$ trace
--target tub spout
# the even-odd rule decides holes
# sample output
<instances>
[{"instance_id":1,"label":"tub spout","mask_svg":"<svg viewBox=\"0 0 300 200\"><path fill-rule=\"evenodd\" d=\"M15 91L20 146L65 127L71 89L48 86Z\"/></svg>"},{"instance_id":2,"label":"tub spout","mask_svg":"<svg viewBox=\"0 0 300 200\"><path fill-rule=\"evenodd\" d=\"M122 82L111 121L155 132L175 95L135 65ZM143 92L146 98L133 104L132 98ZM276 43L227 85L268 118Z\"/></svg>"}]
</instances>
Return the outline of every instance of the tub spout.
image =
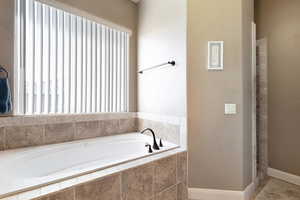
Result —
<instances>
[{"instance_id":1,"label":"tub spout","mask_svg":"<svg viewBox=\"0 0 300 200\"><path fill-rule=\"evenodd\" d=\"M147 128L142 131L141 132L142 134L146 132L146 131L150 131L152 133L153 139L153 149L158 150L160 149L156 141L156 137L154 131L152 129L148 128Z\"/></svg>"}]
</instances>

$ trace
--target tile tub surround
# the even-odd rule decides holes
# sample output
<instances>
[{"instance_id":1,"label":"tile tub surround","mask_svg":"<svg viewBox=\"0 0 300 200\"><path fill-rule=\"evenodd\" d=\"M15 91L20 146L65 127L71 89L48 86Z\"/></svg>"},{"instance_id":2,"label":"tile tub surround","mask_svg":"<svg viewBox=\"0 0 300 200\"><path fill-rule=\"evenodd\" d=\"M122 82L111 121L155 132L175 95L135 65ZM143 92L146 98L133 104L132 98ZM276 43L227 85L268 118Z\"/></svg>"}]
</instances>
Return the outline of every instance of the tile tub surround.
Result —
<instances>
[{"instance_id":1,"label":"tile tub surround","mask_svg":"<svg viewBox=\"0 0 300 200\"><path fill-rule=\"evenodd\" d=\"M37 126L22 126L6 127L4 128L5 138L5 148L8 149L23 148L21 147L34 146L40 145L43 143L44 139L44 127L39 125L35 125Z\"/></svg>"},{"instance_id":2,"label":"tile tub surround","mask_svg":"<svg viewBox=\"0 0 300 200\"><path fill-rule=\"evenodd\" d=\"M184 146L182 140L185 130L181 118L174 117L170 117L141 113L102 113L100 114L66 115L25 116L0 118L0 151L12 149L51 144L62 143L77 140L120 134L140 131L146 128L151 128L156 132L157 137L179 145Z\"/></svg>"},{"instance_id":3,"label":"tile tub surround","mask_svg":"<svg viewBox=\"0 0 300 200\"><path fill-rule=\"evenodd\" d=\"M73 186L69 188L34 199L37 200L97 200L101 199L110 200L187 200L187 185L181 180L186 180L187 172L187 152L182 152L177 154L133 168L101 178L88 182Z\"/></svg>"},{"instance_id":4,"label":"tile tub surround","mask_svg":"<svg viewBox=\"0 0 300 200\"><path fill-rule=\"evenodd\" d=\"M171 116L148 113L139 112L137 113L138 125L138 130L140 130L149 127L153 129L158 137L176 144L180 145L182 149L187 149L187 118L185 117Z\"/></svg>"},{"instance_id":5,"label":"tile tub surround","mask_svg":"<svg viewBox=\"0 0 300 200\"><path fill-rule=\"evenodd\" d=\"M146 128L150 128L153 129L156 134L157 137L171 142L176 144L180 144L180 127L181 126L159 121L155 121L146 119L142 119L138 118L137 121L138 127L138 131L141 131ZM147 134L151 135L152 134L148 132Z\"/></svg>"},{"instance_id":6,"label":"tile tub surround","mask_svg":"<svg viewBox=\"0 0 300 200\"><path fill-rule=\"evenodd\" d=\"M137 130L137 119L129 114L127 115L120 115L121 118L116 118L119 116L113 116L111 113L108 118L102 117L97 117L97 115L92 115L56 116L26 117L0 118L0 143L0 151L5 150L28 147L61 143L84 139L106 136L125 133L136 132Z\"/></svg>"},{"instance_id":7,"label":"tile tub surround","mask_svg":"<svg viewBox=\"0 0 300 200\"><path fill-rule=\"evenodd\" d=\"M4 128L0 128L0 151L4 150L5 148L5 139Z\"/></svg>"}]
</instances>

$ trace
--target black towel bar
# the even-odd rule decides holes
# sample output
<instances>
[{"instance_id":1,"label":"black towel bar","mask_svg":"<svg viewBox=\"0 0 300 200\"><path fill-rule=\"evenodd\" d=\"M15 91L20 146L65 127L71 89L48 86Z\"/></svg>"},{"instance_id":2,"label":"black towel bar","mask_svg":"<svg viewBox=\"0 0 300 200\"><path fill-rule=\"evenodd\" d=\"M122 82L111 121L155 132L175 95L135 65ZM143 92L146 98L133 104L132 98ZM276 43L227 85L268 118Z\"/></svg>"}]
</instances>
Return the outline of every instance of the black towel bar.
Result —
<instances>
[{"instance_id":1,"label":"black towel bar","mask_svg":"<svg viewBox=\"0 0 300 200\"><path fill-rule=\"evenodd\" d=\"M153 66L139 71L138 73L143 74L143 72L147 71L160 67L167 65L175 66L176 64L176 62L174 61L168 61L168 62Z\"/></svg>"}]
</instances>

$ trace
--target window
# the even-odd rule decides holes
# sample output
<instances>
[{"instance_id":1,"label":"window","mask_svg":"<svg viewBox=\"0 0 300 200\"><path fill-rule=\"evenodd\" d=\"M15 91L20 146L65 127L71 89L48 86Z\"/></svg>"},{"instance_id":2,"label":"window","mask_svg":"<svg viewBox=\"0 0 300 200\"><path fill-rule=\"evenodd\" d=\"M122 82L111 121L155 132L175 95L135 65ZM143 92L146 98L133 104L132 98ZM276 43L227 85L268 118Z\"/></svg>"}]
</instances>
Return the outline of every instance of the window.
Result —
<instances>
[{"instance_id":1,"label":"window","mask_svg":"<svg viewBox=\"0 0 300 200\"><path fill-rule=\"evenodd\" d=\"M130 33L113 28L82 16L78 16L34 0L17 0L16 11L16 53L17 57L16 62L17 67L16 96L16 106L17 114L67 114L86 113L109 112L128 112L128 101L129 41Z\"/></svg>"}]
</instances>

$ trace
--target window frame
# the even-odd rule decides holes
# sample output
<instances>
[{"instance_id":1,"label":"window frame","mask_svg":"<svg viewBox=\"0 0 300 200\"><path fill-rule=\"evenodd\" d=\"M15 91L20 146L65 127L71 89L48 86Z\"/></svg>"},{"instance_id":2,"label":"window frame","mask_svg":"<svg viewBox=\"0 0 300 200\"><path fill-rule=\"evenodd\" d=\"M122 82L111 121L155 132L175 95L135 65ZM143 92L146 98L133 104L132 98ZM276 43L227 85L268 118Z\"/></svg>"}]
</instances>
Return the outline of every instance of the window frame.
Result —
<instances>
[{"instance_id":1,"label":"window frame","mask_svg":"<svg viewBox=\"0 0 300 200\"><path fill-rule=\"evenodd\" d=\"M15 21L14 44L14 80L13 115L28 115L25 111L25 107L26 102L25 98L26 94L25 83L25 57L26 52L25 41L26 35L21 33L25 31L26 19L20 20L20 16L24 10L22 10L22 6L24 9L27 0L15 0ZM127 100L126 98L127 106L127 112L129 112L130 104L129 102L130 98L130 73L131 69L130 64L130 44L132 34L132 30L126 27L97 16L85 11L55 0L33 0L34 2L38 2L58 9L73 15L81 17L96 23L118 31L126 32L129 36L129 40L127 46L128 51L127 68L128 66L127 73ZM51 115L51 113L44 114L44 113L38 114L35 113L31 114L35 116L42 115ZM103 113L103 112L86 112L80 114L88 114ZM65 113L58 113L57 115L66 115ZM77 114L79 113L68 113L67 115Z\"/></svg>"}]
</instances>

